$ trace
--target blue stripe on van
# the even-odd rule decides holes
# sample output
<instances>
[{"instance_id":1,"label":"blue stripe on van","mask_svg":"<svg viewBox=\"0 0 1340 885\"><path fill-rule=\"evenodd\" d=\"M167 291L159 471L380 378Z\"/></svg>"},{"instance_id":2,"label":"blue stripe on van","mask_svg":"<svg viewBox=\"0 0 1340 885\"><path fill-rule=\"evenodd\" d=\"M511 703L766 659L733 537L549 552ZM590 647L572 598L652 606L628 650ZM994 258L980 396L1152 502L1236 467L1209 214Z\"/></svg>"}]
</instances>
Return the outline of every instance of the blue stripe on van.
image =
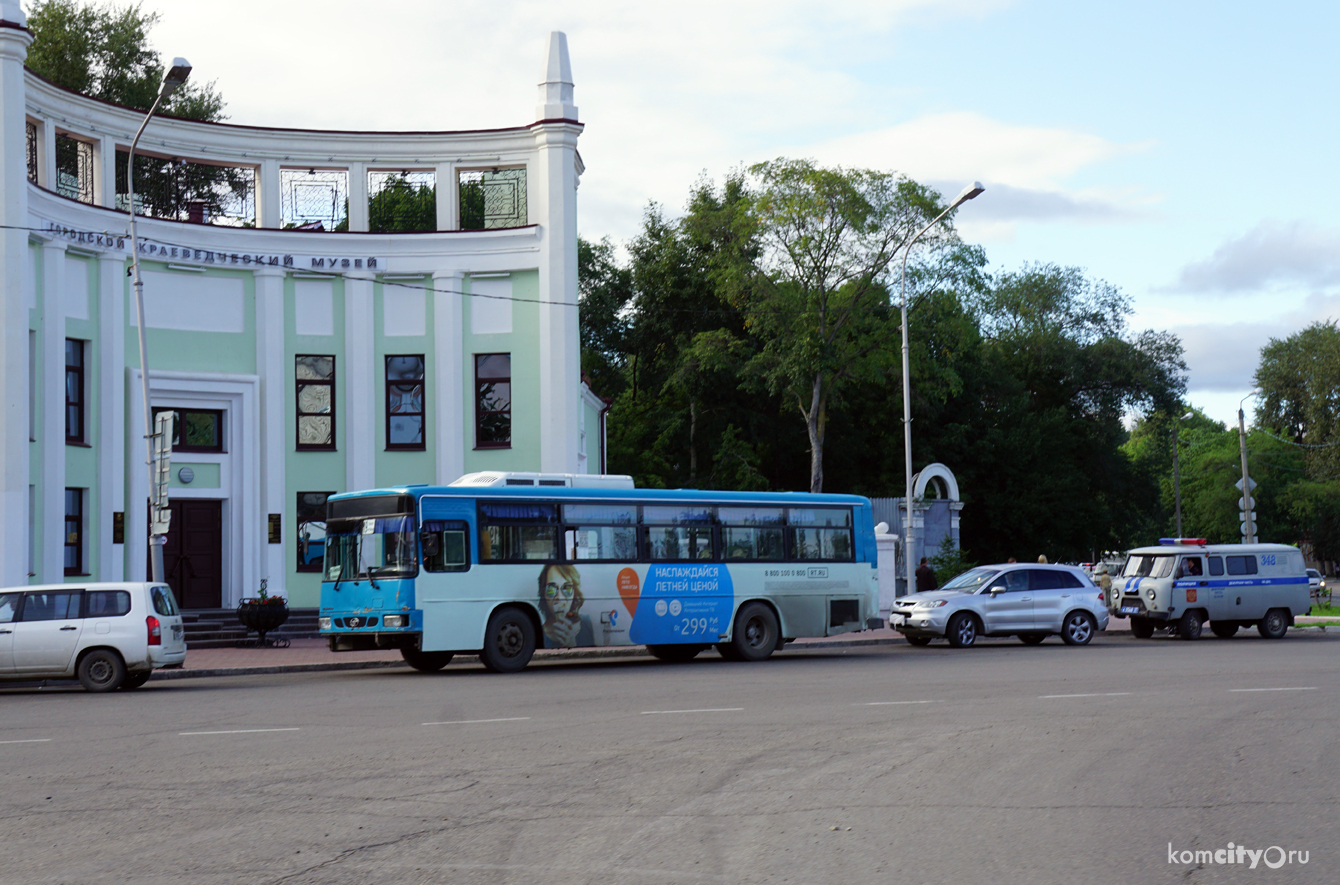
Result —
<instances>
[{"instance_id":1,"label":"blue stripe on van","mask_svg":"<svg viewBox=\"0 0 1340 885\"><path fill-rule=\"evenodd\" d=\"M1260 578L1249 576L1242 576L1229 579L1212 580L1205 582L1197 580L1182 580L1174 582L1174 588L1194 588L1199 586L1220 587L1304 584L1308 582L1308 577Z\"/></svg>"}]
</instances>

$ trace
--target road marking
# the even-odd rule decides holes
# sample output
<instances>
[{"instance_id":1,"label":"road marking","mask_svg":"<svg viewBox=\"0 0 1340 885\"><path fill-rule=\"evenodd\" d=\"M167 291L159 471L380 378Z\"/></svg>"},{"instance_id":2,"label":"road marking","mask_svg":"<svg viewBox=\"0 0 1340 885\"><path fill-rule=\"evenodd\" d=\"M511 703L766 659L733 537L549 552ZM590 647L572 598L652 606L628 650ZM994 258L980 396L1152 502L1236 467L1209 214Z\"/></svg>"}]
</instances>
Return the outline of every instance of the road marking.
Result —
<instances>
[{"instance_id":1,"label":"road marking","mask_svg":"<svg viewBox=\"0 0 1340 885\"><path fill-rule=\"evenodd\" d=\"M1261 688L1230 689L1229 692L1252 692L1275 691L1293 691L1316 690L1316 687L1308 686L1310 687L1285 687Z\"/></svg>"},{"instance_id":2,"label":"road marking","mask_svg":"<svg viewBox=\"0 0 1340 885\"><path fill-rule=\"evenodd\" d=\"M453 724L471 724L501 722L524 721L532 717L510 717L508 718L497 718L473 720L444 721L440 722L426 722L421 724L425 726L431 726Z\"/></svg>"},{"instance_id":3,"label":"road marking","mask_svg":"<svg viewBox=\"0 0 1340 885\"><path fill-rule=\"evenodd\" d=\"M187 732L179 733L180 736L221 735L232 734L297 731L301 729L297 727L290 727L286 728L271 728L230 730Z\"/></svg>"},{"instance_id":4,"label":"road marking","mask_svg":"<svg viewBox=\"0 0 1340 885\"><path fill-rule=\"evenodd\" d=\"M49 739L21 739L0 741L0 744L19 744L24 743L47 742L53 740L48 738Z\"/></svg>"},{"instance_id":5,"label":"road marking","mask_svg":"<svg viewBox=\"0 0 1340 885\"><path fill-rule=\"evenodd\" d=\"M700 709L668 710L642 711L640 715L656 715L665 714L688 713L732 712L741 711L745 708L704 708Z\"/></svg>"},{"instance_id":6,"label":"road marking","mask_svg":"<svg viewBox=\"0 0 1340 885\"><path fill-rule=\"evenodd\" d=\"M893 701L873 702L857 703L852 705L859 706L901 705L908 704L925 704L938 703L943 702L940 700L905 700L901 701Z\"/></svg>"},{"instance_id":7,"label":"road marking","mask_svg":"<svg viewBox=\"0 0 1340 885\"><path fill-rule=\"evenodd\" d=\"M1090 697L1101 697L1124 696L1130 695L1132 692L1112 692L1108 693L1095 693L1073 694L1067 694L1039 696L1039 699L1085 698Z\"/></svg>"}]
</instances>

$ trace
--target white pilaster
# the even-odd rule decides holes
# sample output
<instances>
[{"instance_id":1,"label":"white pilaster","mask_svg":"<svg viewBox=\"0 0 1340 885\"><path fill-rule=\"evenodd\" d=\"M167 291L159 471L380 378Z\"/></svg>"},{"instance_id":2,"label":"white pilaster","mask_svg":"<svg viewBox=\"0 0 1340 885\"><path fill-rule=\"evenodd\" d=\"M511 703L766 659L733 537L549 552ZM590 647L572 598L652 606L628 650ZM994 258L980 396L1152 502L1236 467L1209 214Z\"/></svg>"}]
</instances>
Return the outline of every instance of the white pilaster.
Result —
<instances>
[{"instance_id":1,"label":"white pilaster","mask_svg":"<svg viewBox=\"0 0 1340 885\"><path fill-rule=\"evenodd\" d=\"M285 361L284 339L285 327L284 296L285 273L278 268L266 267L255 272L257 373L260 379L260 469L261 523L246 530L259 532L261 536L261 576L269 578L268 591L271 595L286 595L285 544L268 544L268 524L266 520L268 513L284 514L281 524L286 536L291 532L294 512L288 508L285 478L285 400L287 371L291 371Z\"/></svg>"},{"instance_id":2,"label":"white pilaster","mask_svg":"<svg viewBox=\"0 0 1340 885\"><path fill-rule=\"evenodd\" d=\"M98 509L89 521L90 533L97 533L99 553L95 575L101 581L124 580L124 546L113 546L113 513L125 511L125 372L125 257L118 254L100 255L98 267L98 341L95 347L99 369L99 379L96 403L97 453Z\"/></svg>"},{"instance_id":3,"label":"white pilaster","mask_svg":"<svg viewBox=\"0 0 1340 885\"><path fill-rule=\"evenodd\" d=\"M57 190L58 180L56 170L55 145L55 125L49 118L38 127L38 138L41 143L40 154L38 158L39 180L40 186L53 191Z\"/></svg>"},{"instance_id":4,"label":"white pilaster","mask_svg":"<svg viewBox=\"0 0 1340 885\"><path fill-rule=\"evenodd\" d=\"M441 271L433 274L434 302L435 417L436 479L438 484L448 484L464 473L465 447L472 434L467 421L464 399L464 356L462 298L463 274L458 271Z\"/></svg>"},{"instance_id":5,"label":"white pilaster","mask_svg":"<svg viewBox=\"0 0 1340 885\"><path fill-rule=\"evenodd\" d=\"M0 74L0 226L0 310L0 399L0 468L3 472L3 487L0 491L0 580L5 587L27 584L30 544L29 505L29 462L28 313L24 280L28 263L28 221L24 63L33 36L26 30L26 18L17 0L5 0L0 6Z\"/></svg>"},{"instance_id":6,"label":"white pilaster","mask_svg":"<svg viewBox=\"0 0 1340 885\"><path fill-rule=\"evenodd\" d=\"M281 203L280 166L278 160L265 160L260 163L257 175L257 189L256 193L258 225L263 228L276 229L280 227L282 218Z\"/></svg>"},{"instance_id":7,"label":"white pilaster","mask_svg":"<svg viewBox=\"0 0 1340 885\"><path fill-rule=\"evenodd\" d=\"M348 275L345 281L346 336L345 365L341 373L337 364L337 397L344 407L341 413L337 402L337 427L342 426L346 457L348 490L373 488L376 484L375 461L376 424L381 397L377 394L374 342L375 330L373 281L370 277Z\"/></svg>"},{"instance_id":8,"label":"white pilaster","mask_svg":"<svg viewBox=\"0 0 1340 885\"><path fill-rule=\"evenodd\" d=\"M66 247L63 242L53 241L42 244L43 283L38 302L40 317L40 400L42 404L38 438L41 455L39 494L42 508L43 543L37 559L38 580L49 584L64 580L64 498L65 476L65 315L62 294L64 287Z\"/></svg>"},{"instance_id":9,"label":"white pilaster","mask_svg":"<svg viewBox=\"0 0 1340 885\"><path fill-rule=\"evenodd\" d=\"M365 232L369 231L368 184L368 175L366 163L350 163L347 170L348 194L348 222L350 232Z\"/></svg>"}]
</instances>

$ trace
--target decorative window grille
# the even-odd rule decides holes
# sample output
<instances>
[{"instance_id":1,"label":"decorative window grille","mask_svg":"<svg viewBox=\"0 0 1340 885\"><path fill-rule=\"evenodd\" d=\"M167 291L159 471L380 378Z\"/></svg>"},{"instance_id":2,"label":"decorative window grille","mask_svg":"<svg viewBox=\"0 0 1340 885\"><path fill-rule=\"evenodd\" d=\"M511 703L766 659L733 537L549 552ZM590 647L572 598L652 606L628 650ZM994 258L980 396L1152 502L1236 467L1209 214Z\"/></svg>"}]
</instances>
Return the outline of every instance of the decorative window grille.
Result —
<instances>
[{"instance_id":1,"label":"decorative window grille","mask_svg":"<svg viewBox=\"0 0 1340 885\"><path fill-rule=\"evenodd\" d=\"M89 204L93 203L93 156L92 145L58 133L55 140L57 183L56 191L62 196Z\"/></svg>"},{"instance_id":2,"label":"decorative window grille","mask_svg":"<svg viewBox=\"0 0 1340 885\"><path fill-rule=\"evenodd\" d=\"M348 173L343 171L280 169L281 197L281 219L283 227L311 230L348 230Z\"/></svg>"},{"instance_id":3,"label":"decorative window grille","mask_svg":"<svg viewBox=\"0 0 1340 885\"><path fill-rule=\"evenodd\" d=\"M460 212L461 228L465 230L493 229L524 226L528 224L526 189L526 169L496 169L489 171L464 171L459 173Z\"/></svg>"},{"instance_id":4,"label":"decorative window grille","mask_svg":"<svg viewBox=\"0 0 1340 885\"><path fill-rule=\"evenodd\" d=\"M237 227L254 227L256 219L256 171L254 167L234 167L195 162L178 158L160 158L137 153L135 163L135 212L143 216L195 223ZM129 205L126 178L129 154L118 150L116 157L116 205L119 210L126 211Z\"/></svg>"},{"instance_id":5,"label":"decorative window grille","mask_svg":"<svg viewBox=\"0 0 1340 885\"><path fill-rule=\"evenodd\" d=\"M370 232L433 231L437 229L436 184L434 172L428 171L405 171L399 172L373 171L368 173L368 215Z\"/></svg>"},{"instance_id":6,"label":"decorative window grille","mask_svg":"<svg viewBox=\"0 0 1340 885\"><path fill-rule=\"evenodd\" d=\"M335 450L335 355L296 355L295 360L297 450Z\"/></svg>"},{"instance_id":7,"label":"decorative window grille","mask_svg":"<svg viewBox=\"0 0 1340 885\"><path fill-rule=\"evenodd\" d=\"M27 173L29 182L35 183L39 182L38 159L38 147L37 126L31 122L26 122L26 131Z\"/></svg>"}]
</instances>

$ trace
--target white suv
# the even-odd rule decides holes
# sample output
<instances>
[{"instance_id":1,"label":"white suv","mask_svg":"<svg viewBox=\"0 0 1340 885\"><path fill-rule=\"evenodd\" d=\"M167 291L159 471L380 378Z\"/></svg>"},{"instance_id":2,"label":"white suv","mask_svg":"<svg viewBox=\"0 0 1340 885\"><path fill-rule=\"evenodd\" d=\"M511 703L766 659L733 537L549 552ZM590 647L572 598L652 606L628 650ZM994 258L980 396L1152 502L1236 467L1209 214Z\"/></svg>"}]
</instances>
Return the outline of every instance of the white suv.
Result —
<instances>
[{"instance_id":1,"label":"white suv","mask_svg":"<svg viewBox=\"0 0 1340 885\"><path fill-rule=\"evenodd\" d=\"M78 678L87 690L97 692L138 688L148 680L154 669L181 665L187 656L182 621L169 586L160 584L127 582L41 585L0 589L0 681Z\"/></svg>"}]
</instances>

